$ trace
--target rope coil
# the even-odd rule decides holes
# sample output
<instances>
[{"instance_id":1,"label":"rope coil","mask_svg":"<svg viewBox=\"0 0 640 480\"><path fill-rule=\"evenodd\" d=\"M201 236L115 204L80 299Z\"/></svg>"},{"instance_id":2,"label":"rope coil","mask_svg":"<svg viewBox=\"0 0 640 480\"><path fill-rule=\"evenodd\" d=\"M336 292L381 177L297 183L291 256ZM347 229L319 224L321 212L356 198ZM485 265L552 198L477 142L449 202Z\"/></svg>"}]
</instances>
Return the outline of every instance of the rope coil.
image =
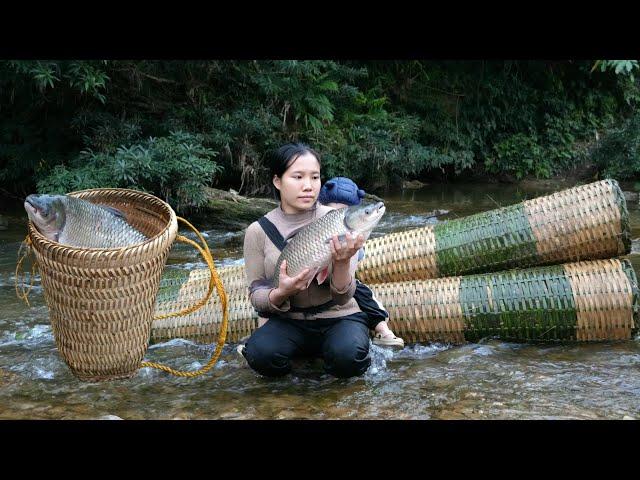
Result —
<instances>
[{"instance_id":1,"label":"rope coil","mask_svg":"<svg viewBox=\"0 0 640 480\"><path fill-rule=\"evenodd\" d=\"M166 318L185 315L195 312L207 304L212 294L214 285L218 292L223 312L223 317L222 324L215 351L207 364L197 371L179 371L158 363L152 362L142 362L141 368L148 367L161 370L176 376L191 378L202 375L212 369L219 358L226 340L228 320L228 301L226 293L214 265L212 255L206 242L200 233L186 220L180 217L176 218L181 221L191 228L196 234L204 246L204 250L196 243L185 237L178 235L175 240L194 246L201 253L207 264L211 274L207 294L200 302L193 306L178 312L154 316L155 320Z\"/></svg>"},{"instance_id":2,"label":"rope coil","mask_svg":"<svg viewBox=\"0 0 640 480\"><path fill-rule=\"evenodd\" d=\"M36 263L31 250L31 240L28 235L21 244L17 254L19 258L16 266L15 277L15 288L17 297L25 302L29 307L31 306L28 300L28 296L33 287L33 280L37 270L37 263ZM21 267L23 262L30 255L32 263L31 274L29 280L29 286L25 289L26 280Z\"/></svg>"}]
</instances>

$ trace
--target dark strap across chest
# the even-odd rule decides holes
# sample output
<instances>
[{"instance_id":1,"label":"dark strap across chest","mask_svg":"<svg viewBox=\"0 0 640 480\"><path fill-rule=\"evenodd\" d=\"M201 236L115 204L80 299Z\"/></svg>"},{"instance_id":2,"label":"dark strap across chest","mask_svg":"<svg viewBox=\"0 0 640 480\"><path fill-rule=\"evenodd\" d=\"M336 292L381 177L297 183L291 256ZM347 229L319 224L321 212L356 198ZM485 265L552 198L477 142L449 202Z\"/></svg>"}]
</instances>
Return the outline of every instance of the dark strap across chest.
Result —
<instances>
[{"instance_id":1,"label":"dark strap across chest","mask_svg":"<svg viewBox=\"0 0 640 480\"><path fill-rule=\"evenodd\" d=\"M286 247L286 243L283 237L275 225L263 215L258 221L265 233L273 244L281 251Z\"/></svg>"},{"instance_id":2,"label":"dark strap across chest","mask_svg":"<svg viewBox=\"0 0 640 480\"><path fill-rule=\"evenodd\" d=\"M282 235L274 224L263 215L258 221L258 222L271 242L281 251L286 247L287 243ZM297 312L309 314L315 314L320 313L337 304L333 300L329 300L329 301L317 306L307 307L297 307L291 306L290 312ZM263 312L258 312L262 316L267 316L270 314Z\"/></svg>"}]
</instances>

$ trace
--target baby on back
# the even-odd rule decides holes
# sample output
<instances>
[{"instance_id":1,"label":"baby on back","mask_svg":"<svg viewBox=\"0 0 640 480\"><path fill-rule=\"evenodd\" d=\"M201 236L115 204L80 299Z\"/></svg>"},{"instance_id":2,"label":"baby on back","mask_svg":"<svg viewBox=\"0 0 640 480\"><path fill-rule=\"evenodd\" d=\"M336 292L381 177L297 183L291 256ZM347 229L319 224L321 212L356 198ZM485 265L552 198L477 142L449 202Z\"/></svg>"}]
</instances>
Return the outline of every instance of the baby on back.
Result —
<instances>
[{"instance_id":1,"label":"baby on back","mask_svg":"<svg viewBox=\"0 0 640 480\"><path fill-rule=\"evenodd\" d=\"M382 305L375 297L372 292L367 286L356 280L357 287L354 297L360 308L368 317L369 328L375 331L373 343L381 346L404 347L404 340L395 335L388 325L386 319L389 315ZM360 204L365 195L365 191L359 188L351 179L344 177L336 177L329 180L322 186L318 199L318 203L334 208L342 208L348 206ZM358 261L363 260L365 252L363 247L358 253Z\"/></svg>"}]
</instances>

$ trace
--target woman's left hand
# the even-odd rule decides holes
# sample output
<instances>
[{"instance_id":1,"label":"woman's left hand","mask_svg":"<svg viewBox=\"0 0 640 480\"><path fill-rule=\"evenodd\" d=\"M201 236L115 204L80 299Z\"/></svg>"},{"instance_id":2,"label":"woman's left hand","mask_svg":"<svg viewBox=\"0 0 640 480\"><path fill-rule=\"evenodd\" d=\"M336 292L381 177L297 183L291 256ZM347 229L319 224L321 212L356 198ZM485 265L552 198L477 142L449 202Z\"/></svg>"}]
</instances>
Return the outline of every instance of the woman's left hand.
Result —
<instances>
[{"instance_id":1,"label":"woman's left hand","mask_svg":"<svg viewBox=\"0 0 640 480\"><path fill-rule=\"evenodd\" d=\"M330 243L332 256L332 260L334 263L339 262L346 263L353 257L364 244L365 240L362 234L359 235L354 239L348 231L345 236L345 242L341 243L338 239L337 235L334 235Z\"/></svg>"}]
</instances>

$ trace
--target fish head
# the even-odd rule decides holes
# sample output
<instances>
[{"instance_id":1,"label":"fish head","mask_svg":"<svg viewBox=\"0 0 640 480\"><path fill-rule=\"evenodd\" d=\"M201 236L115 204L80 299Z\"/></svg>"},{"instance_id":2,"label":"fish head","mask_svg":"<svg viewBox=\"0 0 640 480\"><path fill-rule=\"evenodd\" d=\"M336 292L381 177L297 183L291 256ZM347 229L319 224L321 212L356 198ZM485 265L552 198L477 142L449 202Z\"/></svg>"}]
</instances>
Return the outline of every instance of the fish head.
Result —
<instances>
[{"instance_id":1,"label":"fish head","mask_svg":"<svg viewBox=\"0 0 640 480\"><path fill-rule=\"evenodd\" d=\"M66 220L66 212L64 200L66 198L62 195L32 194L25 199L24 206L28 216L31 221L41 234L42 234L48 239L57 242Z\"/></svg>"},{"instance_id":2,"label":"fish head","mask_svg":"<svg viewBox=\"0 0 640 480\"><path fill-rule=\"evenodd\" d=\"M345 214L344 222L348 229L358 234L363 234L367 238L384 214L386 209L383 202L378 202L374 204L350 206L346 209Z\"/></svg>"}]
</instances>

